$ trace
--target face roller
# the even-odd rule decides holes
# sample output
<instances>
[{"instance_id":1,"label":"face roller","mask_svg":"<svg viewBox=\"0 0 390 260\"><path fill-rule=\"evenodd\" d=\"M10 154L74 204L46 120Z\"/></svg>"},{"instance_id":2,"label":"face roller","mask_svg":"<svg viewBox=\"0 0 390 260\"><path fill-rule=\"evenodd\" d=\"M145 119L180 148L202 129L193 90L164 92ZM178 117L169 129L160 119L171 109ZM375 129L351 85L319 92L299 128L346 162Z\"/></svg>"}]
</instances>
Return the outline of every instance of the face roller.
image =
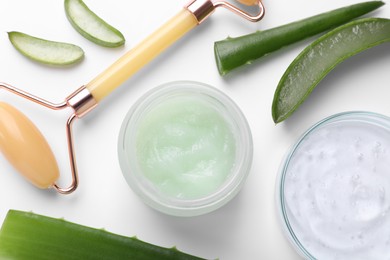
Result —
<instances>
[{"instance_id":1,"label":"face roller","mask_svg":"<svg viewBox=\"0 0 390 260\"><path fill-rule=\"evenodd\" d=\"M223 7L252 22L260 21L264 14L264 8L260 0L236 0L242 4L250 6L255 6L258 10L256 14L252 15L225 1L199 0L191 0L180 12L138 45L128 52L90 82L69 95L62 103L55 104L7 84L0 83L1 88L28 100L53 110L61 110L69 107L74 111L68 119L66 125L66 131L72 181L69 187L65 188L59 187L56 183L59 177L59 170L53 154L47 142L39 131L30 120L17 110L4 102L0 102L0 149L4 155L14 167L18 171L33 184L41 189L52 188L62 194L70 194L78 187L78 178L73 141L72 126L75 120L84 116L95 107L102 100L116 88L162 52L192 29L202 22L219 7Z\"/></svg>"}]
</instances>

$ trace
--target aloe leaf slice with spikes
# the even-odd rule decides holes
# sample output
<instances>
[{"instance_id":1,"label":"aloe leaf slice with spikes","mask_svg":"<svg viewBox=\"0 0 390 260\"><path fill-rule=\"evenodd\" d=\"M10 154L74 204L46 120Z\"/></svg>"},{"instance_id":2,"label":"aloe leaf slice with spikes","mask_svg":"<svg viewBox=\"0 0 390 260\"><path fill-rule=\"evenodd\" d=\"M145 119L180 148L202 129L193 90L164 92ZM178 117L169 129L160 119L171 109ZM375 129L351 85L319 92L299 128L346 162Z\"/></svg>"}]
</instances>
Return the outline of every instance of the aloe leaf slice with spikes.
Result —
<instances>
[{"instance_id":1,"label":"aloe leaf slice with spikes","mask_svg":"<svg viewBox=\"0 0 390 260\"><path fill-rule=\"evenodd\" d=\"M126 259L149 260L159 259L160 260L200 260L201 258L184 253L175 248L165 248L141 241L135 237L127 237L108 232L102 229L96 229L73 223L60 219L53 218L29 212L10 210L5 219L0 231L0 259L8 259L27 260L34 259L49 260L54 259L58 260L79 259L87 260L102 259L109 260Z\"/></svg>"},{"instance_id":2,"label":"aloe leaf slice with spikes","mask_svg":"<svg viewBox=\"0 0 390 260\"><path fill-rule=\"evenodd\" d=\"M65 8L66 15L72 26L83 36L87 39L99 45L106 47L117 47L121 46L125 43L125 39L122 33L114 27L110 25L88 8L88 6L81 0L65 0L64 4Z\"/></svg>"},{"instance_id":3,"label":"aloe leaf slice with spikes","mask_svg":"<svg viewBox=\"0 0 390 260\"><path fill-rule=\"evenodd\" d=\"M46 64L59 66L64 65L68 65L76 63L83 59L84 55L84 51L79 47L73 44L61 42L47 40L40 38L38 38L21 32L13 31L7 33L10 41L15 48L22 54L27 57L35 61Z\"/></svg>"},{"instance_id":4,"label":"aloe leaf slice with spikes","mask_svg":"<svg viewBox=\"0 0 390 260\"><path fill-rule=\"evenodd\" d=\"M374 10L384 5L383 1L368 1L351 5L336 9L290 23L263 31L259 31L238 37L232 38L230 37L224 40L215 42L214 48L216 63L220 75L224 76L234 69L247 64L250 64L256 60L282 48L289 45L315 35L344 24L349 21ZM241 0L239 1L249 3L251 0Z\"/></svg>"}]
</instances>

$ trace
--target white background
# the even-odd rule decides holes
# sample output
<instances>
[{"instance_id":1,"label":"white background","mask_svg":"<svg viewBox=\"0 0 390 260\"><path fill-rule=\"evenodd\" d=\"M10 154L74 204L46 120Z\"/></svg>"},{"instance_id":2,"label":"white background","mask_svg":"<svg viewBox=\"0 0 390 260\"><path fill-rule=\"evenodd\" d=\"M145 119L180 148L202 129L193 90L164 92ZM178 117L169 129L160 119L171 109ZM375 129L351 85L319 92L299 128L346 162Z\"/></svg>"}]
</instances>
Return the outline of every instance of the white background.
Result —
<instances>
[{"instance_id":1,"label":"white background","mask_svg":"<svg viewBox=\"0 0 390 260\"><path fill-rule=\"evenodd\" d=\"M267 10L265 18L260 23L250 23L224 10L219 10L206 22L197 28L104 100L97 109L74 125L76 150L81 185L74 194L66 196L59 195L53 191L38 190L20 177L4 159L0 156L0 224L9 209L27 210L54 217L62 217L73 222L107 230L127 236L136 236L145 241L167 247L175 245L183 251L207 258L219 258L224 260L245 259L300 259L284 236L279 222L275 200L275 182L279 165L286 151L308 127L327 116L347 110L365 110L390 115L389 99L390 45L386 44L364 52L344 62L328 75L298 111L286 122L276 125L272 122L271 105L275 89L280 78L287 67L300 51L315 38L292 45L224 78L219 77L214 61L213 42L229 36L236 36L273 27L357 2L353 0L328 1L320 0L264 0ZM248 179L240 194L227 205L211 214L192 218L178 218L164 215L145 206L127 185L121 173L117 157L117 139L121 123L131 105L148 90L158 85L175 80L196 80L215 86L232 98L241 108L248 120L253 134L254 146L254 163ZM90 43L76 32L67 21L63 8L63 1L43 0L30 1L14 0L1 0L0 5L0 81L6 82L54 102L59 102L80 86L87 83L133 46L181 9L186 0L156 1L84 0L89 7L124 34L127 40L125 47L108 49ZM87 55L79 65L66 68L54 68L35 63L17 53L8 40L6 31L20 31L43 38L74 43L82 47ZM70 181L64 127L69 112L53 112L4 92L0 94L0 100L9 102L29 116L38 126L51 144L61 168L62 175L60 183L66 187ZM390 18L390 6L385 6L370 15Z\"/></svg>"}]
</instances>

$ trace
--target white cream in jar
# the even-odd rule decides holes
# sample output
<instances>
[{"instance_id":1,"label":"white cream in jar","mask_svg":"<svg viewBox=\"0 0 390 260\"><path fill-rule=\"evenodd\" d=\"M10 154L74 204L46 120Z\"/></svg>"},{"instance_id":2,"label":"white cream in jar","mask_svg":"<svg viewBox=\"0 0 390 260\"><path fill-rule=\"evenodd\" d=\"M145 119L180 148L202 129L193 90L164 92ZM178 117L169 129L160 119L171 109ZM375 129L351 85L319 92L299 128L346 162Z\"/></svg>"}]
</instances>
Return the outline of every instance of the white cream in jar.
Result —
<instances>
[{"instance_id":1,"label":"white cream in jar","mask_svg":"<svg viewBox=\"0 0 390 260\"><path fill-rule=\"evenodd\" d=\"M335 115L319 123L306 132L289 153L282 167L277 192L284 226L290 239L298 252L308 259L365 259L390 259L390 119L377 114L361 112L353 112Z\"/></svg>"}]
</instances>

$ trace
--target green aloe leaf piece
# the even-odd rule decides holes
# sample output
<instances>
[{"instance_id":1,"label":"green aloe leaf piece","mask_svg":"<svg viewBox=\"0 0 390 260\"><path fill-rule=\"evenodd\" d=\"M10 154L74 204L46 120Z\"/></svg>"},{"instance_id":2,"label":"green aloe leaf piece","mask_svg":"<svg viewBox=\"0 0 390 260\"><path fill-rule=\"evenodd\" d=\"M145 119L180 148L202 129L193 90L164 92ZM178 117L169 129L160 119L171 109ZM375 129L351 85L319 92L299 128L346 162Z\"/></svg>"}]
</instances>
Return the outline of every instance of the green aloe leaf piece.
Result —
<instances>
[{"instance_id":1,"label":"green aloe leaf piece","mask_svg":"<svg viewBox=\"0 0 390 260\"><path fill-rule=\"evenodd\" d=\"M234 38L228 38L224 40L215 42L214 46L214 50L217 67L220 75L225 75L234 69L246 64L250 64L255 60L267 55L284 47L312 36L323 32L341 25L349 21L372 11L384 5L383 1L368 1L347 6L333 10L310 17L294 22L270 29L249 34Z\"/></svg>"},{"instance_id":2,"label":"green aloe leaf piece","mask_svg":"<svg viewBox=\"0 0 390 260\"><path fill-rule=\"evenodd\" d=\"M88 6L81 0L65 0L64 4L67 17L73 27L83 36L87 39L99 45L106 47L116 47L121 46L125 43L125 39L121 32L107 23L88 8Z\"/></svg>"},{"instance_id":3,"label":"green aloe leaf piece","mask_svg":"<svg viewBox=\"0 0 390 260\"><path fill-rule=\"evenodd\" d=\"M0 259L15 260L29 260L33 259L42 260L76 260L80 259L87 260L94 260L98 259L111 260L126 259L149 260L199 260L202 259L182 252L174 248L164 248L141 241L135 237L126 237L111 233L101 229L96 229L68 222L62 219L57 219L28 212L10 210L7 215L0 231Z\"/></svg>"},{"instance_id":4,"label":"green aloe leaf piece","mask_svg":"<svg viewBox=\"0 0 390 260\"><path fill-rule=\"evenodd\" d=\"M275 92L272 107L272 114L274 122L278 123L289 117L307 98L321 80L333 69L339 64L348 58L354 55L370 48L386 42L390 42L390 20L381 18L365 18L350 22L331 31L319 38L303 50L289 66L282 77Z\"/></svg>"},{"instance_id":5,"label":"green aloe leaf piece","mask_svg":"<svg viewBox=\"0 0 390 260\"><path fill-rule=\"evenodd\" d=\"M13 31L8 33L9 40L12 44L20 53L29 58L38 62L51 65L67 65L76 63L83 59L84 55L84 51L79 47L75 45L67 43L46 40L41 38L38 38L21 32Z\"/></svg>"}]
</instances>

